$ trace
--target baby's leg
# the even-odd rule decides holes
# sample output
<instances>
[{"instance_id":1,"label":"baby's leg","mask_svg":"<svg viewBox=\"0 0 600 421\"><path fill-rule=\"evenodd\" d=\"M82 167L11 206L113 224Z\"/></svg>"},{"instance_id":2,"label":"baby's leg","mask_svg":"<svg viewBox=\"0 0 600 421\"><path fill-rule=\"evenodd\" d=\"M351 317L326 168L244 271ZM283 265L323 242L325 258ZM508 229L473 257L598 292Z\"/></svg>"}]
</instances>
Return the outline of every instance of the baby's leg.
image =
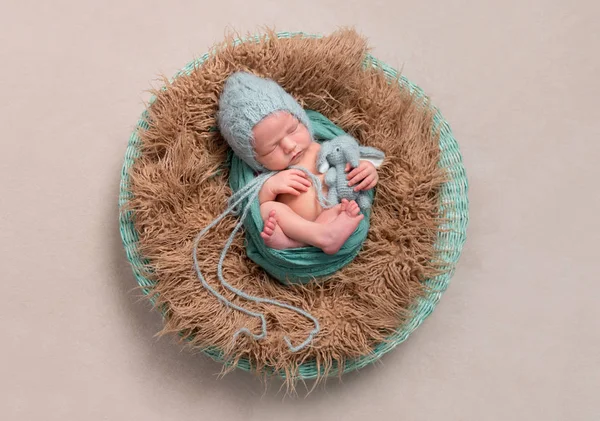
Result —
<instances>
[{"instance_id":1,"label":"baby's leg","mask_svg":"<svg viewBox=\"0 0 600 421\"><path fill-rule=\"evenodd\" d=\"M276 212L274 215L278 224L282 230L290 239L317 247L321 249L328 254L335 254L342 246L347 239L354 231L364 216L359 214L359 210L355 202L350 202L346 210L338 215L334 220L327 224L321 224L316 222L308 221L298 215L286 205L278 202L270 201L262 204L260 209L262 217L267 220L273 210Z\"/></svg>"},{"instance_id":2,"label":"baby's leg","mask_svg":"<svg viewBox=\"0 0 600 421\"><path fill-rule=\"evenodd\" d=\"M280 249L278 250L307 246L307 244L289 238L282 230L277 223L275 210L272 210L269 214L268 219L264 220L264 228L260 235L267 246L274 249ZM342 203L323 211L315 220L316 223L326 224L333 221L345 208L349 202L345 199L342 199Z\"/></svg>"}]
</instances>

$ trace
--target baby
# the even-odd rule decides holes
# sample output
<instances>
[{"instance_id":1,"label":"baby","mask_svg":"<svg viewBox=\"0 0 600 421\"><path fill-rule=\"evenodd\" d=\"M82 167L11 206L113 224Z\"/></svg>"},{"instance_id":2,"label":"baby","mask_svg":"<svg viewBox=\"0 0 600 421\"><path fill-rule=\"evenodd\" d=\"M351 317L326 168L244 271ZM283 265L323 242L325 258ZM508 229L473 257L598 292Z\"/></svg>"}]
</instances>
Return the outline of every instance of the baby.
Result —
<instances>
[{"instance_id":1,"label":"baby","mask_svg":"<svg viewBox=\"0 0 600 421\"><path fill-rule=\"evenodd\" d=\"M220 98L218 120L221 133L237 155L256 171L280 171L265 182L259 193L260 212L265 225L261 236L267 246L276 249L294 248L309 245L317 247L327 254L336 254L364 218L356 202L344 200L332 208L323 209L317 199L317 192L311 188L311 181L302 170L288 168L292 166L302 166L319 177L325 197L328 189L323 181L324 175L317 172L316 163L321 144L313 140L308 116L299 104L274 81L257 77L246 72L237 72L228 78ZM356 191L372 189L377 183L378 175L375 167L370 161L362 160L356 169L346 165L347 178Z\"/></svg>"}]
</instances>

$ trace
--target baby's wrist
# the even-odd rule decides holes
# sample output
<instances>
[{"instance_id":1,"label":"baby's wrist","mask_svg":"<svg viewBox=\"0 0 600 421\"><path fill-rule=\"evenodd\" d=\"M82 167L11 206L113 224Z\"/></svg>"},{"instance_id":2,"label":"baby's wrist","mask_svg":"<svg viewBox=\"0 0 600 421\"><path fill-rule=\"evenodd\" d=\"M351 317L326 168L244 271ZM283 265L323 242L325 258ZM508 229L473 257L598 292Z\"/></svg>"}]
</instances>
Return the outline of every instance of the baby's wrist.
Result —
<instances>
[{"instance_id":1,"label":"baby's wrist","mask_svg":"<svg viewBox=\"0 0 600 421\"><path fill-rule=\"evenodd\" d=\"M273 185L274 187L273 178L272 176L271 178L267 179L263 185L259 194L259 201L262 205L263 202L270 201L274 200L276 198L277 194L274 190Z\"/></svg>"},{"instance_id":2,"label":"baby's wrist","mask_svg":"<svg viewBox=\"0 0 600 421\"><path fill-rule=\"evenodd\" d=\"M267 190L269 194L274 195L278 194L274 191L275 184L274 181L274 177L270 177L265 183L265 185L264 185Z\"/></svg>"}]
</instances>

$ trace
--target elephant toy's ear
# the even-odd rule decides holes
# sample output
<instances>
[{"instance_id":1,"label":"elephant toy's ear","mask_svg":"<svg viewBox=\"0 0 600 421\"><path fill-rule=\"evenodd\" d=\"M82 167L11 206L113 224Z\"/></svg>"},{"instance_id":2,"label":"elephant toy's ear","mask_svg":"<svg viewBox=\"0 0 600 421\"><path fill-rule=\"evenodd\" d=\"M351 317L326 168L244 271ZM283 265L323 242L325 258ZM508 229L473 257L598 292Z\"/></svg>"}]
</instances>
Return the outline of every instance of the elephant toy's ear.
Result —
<instances>
[{"instance_id":1,"label":"elephant toy's ear","mask_svg":"<svg viewBox=\"0 0 600 421\"><path fill-rule=\"evenodd\" d=\"M319 154L317 157L317 171L322 174L326 173L329 168L329 163L327 160L327 153L328 155L331 148L331 145L327 144L327 142L326 142L322 145L321 146L321 151L320 149Z\"/></svg>"},{"instance_id":2,"label":"elephant toy's ear","mask_svg":"<svg viewBox=\"0 0 600 421\"><path fill-rule=\"evenodd\" d=\"M318 163L317 168L318 172L322 174L327 172L330 166L326 159L324 159L323 161L324 162Z\"/></svg>"},{"instance_id":3,"label":"elephant toy's ear","mask_svg":"<svg viewBox=\"0 0 600 421\"><path fill-rule=\"evenodd\" d=\"M383 162L385 155L383 152L378 149L372 147L364 146L359 146L360 160L365 160L370 162L377 168L381 166Z\"/></svg>"}]
</instances>

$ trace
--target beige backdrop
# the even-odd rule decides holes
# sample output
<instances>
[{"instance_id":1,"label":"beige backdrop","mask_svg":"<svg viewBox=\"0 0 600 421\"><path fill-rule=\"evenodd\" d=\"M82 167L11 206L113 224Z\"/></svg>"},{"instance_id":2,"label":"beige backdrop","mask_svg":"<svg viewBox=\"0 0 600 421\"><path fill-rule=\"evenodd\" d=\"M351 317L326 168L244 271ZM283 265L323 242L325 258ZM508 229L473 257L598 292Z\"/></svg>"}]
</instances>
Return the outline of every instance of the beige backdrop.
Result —
<instances>
[{"instance_id":1,"label":"beige backdrop","mask_svg":"<svg viewBox=\"0 0 600 421\"><path fill-rule=\"evenodd\" d=\"M445 1L441 2L308 0L302 2L246 1L4 1L0 4L0 271L3 303L0 307L0 410L5 420L372 420L600 420L597 392L600 387L599 224L600 93L598 12L595 1ZM120 242L117 215L118 183L127 140L149 96L145 91L160 72L169 76L222 37L226 28L254 31L263 24L286 30L328 33L339 26L352 25L369 38L376 56L396 67L425 90L448 119L462 148L470 182L471 218L467 244L453 282L435 312L405 344L383 358L382 363L329 384L305 399L284 399L276 384L265 393L254 378L240 371L218 380L219 365L200 355L190 355L168 338L154 339L161 319L131 291L136 285Z\"/></svg>"}]
</instances>

